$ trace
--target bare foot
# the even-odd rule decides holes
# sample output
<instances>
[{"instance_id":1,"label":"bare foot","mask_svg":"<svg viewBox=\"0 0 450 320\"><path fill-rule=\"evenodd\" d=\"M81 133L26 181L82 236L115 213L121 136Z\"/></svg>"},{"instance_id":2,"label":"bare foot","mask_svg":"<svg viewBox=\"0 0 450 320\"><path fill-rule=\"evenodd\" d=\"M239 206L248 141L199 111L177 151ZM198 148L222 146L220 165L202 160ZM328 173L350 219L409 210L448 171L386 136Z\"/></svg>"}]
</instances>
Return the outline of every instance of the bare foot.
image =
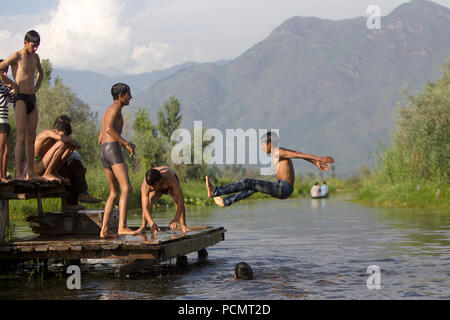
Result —
<instances>
[{"instance_id":1,"label":"bare foot","mask_svg":"<svg viewBox=\"0 0 450 320\"><path fill-rule=\"evenodd\" d=\"M119 228L118 233L119 237L121 235L137 235L137 231L135 231L127 227L122 227L124 228Z\"/></svg>"},{"instance_id":2,"label":"bare foot","mask_svg":"<svg viewBox=\"0 0 450 320\"><path fill-rule=\"evenodd\" d=\"M6 183L10 181L6 178L2 177L0 179L1 182Z\"/></svg>"},{"instance_id":3,"label":"bare foot","mask_svg":"<svg viewBox=\"0 0 450 320\"><path fill-rule=\"evenodd\" d=\"M104 239L111 238L117 238L118 236L118 235L111 233L107 230L101 230L100 234L100 238Z\"/></svg>"},{"instance_id":4,"label":"bare foot","mask_svg":"<svg viewBox=\"0 0 450 320\"><path fill-rule=\"evenodd\" d=\"M220 197L214 197L214 200L217 205L221 207L224 207L225 206L224 203L223 199Z\"/></svg>"},{"instance_id":5,"label":"bare foot","mask_svg":"<svg viewBox=\"0 0 450 320\"><path fill-rule=\"evenodd\" d=\"M212 198L213 196L213 186L210 181L208 176L205 177L207 191L208 193L208 198Z\"/></svg>"},{"instance_id":6,"label":"bare foot","mask_svg":"<svg viewBox=\"0 0 450 320\"><path fill-rule=\"evenodd\" d=\"M177 229L181 229L183 233L187 233L187 232L191 231L185 224L181 224L179 220L175 219L173 219L169 224L171 231L176 231Z\"/></svg>"},{"instance_id":7,"label":"bare foot","mask_svg":"<svg viewBox=\"0 0 450 320\"><path fill-rule=\"evenodd\" d=\"M61 182L67 183L71 181L69 178L66 178L59 175L55 174L56 177L60 179Z\"/></svg>"},{"instance_id":8,"label":"bare foot","mask_svg":"<svg viewBox=\"0 0 450 320\"><path fill-rule=\"evenodd\" d=\"M27 175L25 179L26 180L31 180L43 182L54 181L59 181L58 178L51 174L44 174L43 176L39 176L35 175L29 176Z\"/></svg>"},{"instance_id":9,"label":"bare foot","mask_svg":"<svg viewBox=\"0 0 450 320\"><path fill-rule=\"evenodd\" d=\"M137 231L136 230L137 235L145 235L146 233L146 227L141 226Z\"/></svg>"}]
</instances>

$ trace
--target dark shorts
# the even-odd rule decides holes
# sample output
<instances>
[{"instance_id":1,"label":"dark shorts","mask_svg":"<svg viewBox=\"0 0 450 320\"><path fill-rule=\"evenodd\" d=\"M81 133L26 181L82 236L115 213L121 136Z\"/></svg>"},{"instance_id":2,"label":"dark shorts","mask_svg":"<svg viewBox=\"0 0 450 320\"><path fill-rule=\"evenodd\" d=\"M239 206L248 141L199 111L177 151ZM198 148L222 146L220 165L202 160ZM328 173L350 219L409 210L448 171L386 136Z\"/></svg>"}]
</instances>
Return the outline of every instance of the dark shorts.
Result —
<instances>
[{"instance_id":1,"label":"dark shorts","mask_svg":"<svg viewBox=\"0 0 450 320\"><path fill-rule=\"evenodd\" d=\"M111 169L111 166L117 164L124 163L124 160L121 147L119 143L117 142L106 142L101 145L99 155L100 155L100 159L104 168L107 169Z\"/></svg>"},{"instance_id":2,"label":"dark shorts","mask_svg":"<svg viewBox=\"0 0 450 320\"><path fill-rule=\"evenodd\" d=\"M0 133L6 133L8 138L9 138L10 134L10 125L7 123L0 123Z\"/></svg>"},{"instance_id":3,"label":"dark shorts","mask_svg":"<svg viewBox=\"0 0 450 320\"><path fill-rule=\"evenodd\" d=\"M27 94L18 94L18 95L14 97L14 108L16 107L16 103L21 100L25 103L26 107L27 114L29 114L35 109L36 105L36 96L35 94L31 95Z\"/></svg>"}]
</instances>

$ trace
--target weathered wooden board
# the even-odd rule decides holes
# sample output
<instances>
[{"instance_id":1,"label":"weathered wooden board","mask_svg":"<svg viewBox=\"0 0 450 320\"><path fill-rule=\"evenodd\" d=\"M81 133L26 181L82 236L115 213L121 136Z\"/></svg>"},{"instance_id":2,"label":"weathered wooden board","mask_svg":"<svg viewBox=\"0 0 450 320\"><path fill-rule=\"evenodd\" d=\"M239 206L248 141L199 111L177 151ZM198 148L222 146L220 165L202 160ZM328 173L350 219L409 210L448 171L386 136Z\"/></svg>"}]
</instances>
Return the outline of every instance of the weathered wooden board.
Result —
<instances>
[{"instance_id":1,"label":"weathered wooden board","mask_svg":"<svg viewBox=\"0 0 450 320\"><path fill-rule=\"evenodd\" d=\"M9 202L6 200L0 200L0 244L4 242L6 234L7 228L10 224L9 217Z\"/></svg>"},{"instance_id":2,"label":"weathered wooden board","mask_svg":"<svg viewBox=\"0 0 450 320\"><path fill-rule=\"evenodd\" d=\"M201 250L216 244L224 239L224 234L226 230L222 227L199 227L185 234L180 231L175 233L170 231L169 227L161 227L161 231L155 236L146 235L140 236L122 236L110 239L101 239L97 236L67 236L55 237L43 236L11 241L0 245L0 259L32 259L36 258L43 259L107 259L148 260L163 261L175 258L182 255Z\"/></svg>"},{"instance_id":3,"label":"weathered wooden board","mask_svg":"<svg viewBox=\"0 0 450 320\"><path fill-rule=\"evenodd\" d=\"M47 212L37 216L30 216L26 218L30 226L35 233L42 235L51 235L55 236L68 235L99 235L102 226L103 216L103 210L83 210L81 211ZM110 216L109 227L112 232L117 232L119 217L119 211L114 209Z\"/></svg>"}]
</instances>

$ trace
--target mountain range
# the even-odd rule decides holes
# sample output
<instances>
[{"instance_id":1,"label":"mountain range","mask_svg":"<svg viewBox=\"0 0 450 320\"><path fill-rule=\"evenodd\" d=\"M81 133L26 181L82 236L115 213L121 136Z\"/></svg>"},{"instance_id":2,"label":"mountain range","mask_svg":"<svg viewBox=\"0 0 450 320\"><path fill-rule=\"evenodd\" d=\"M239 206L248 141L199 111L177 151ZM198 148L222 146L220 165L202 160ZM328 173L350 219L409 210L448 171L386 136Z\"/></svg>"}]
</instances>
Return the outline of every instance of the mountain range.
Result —
<instances>
[{"instance_id":1,"label":"mountain range","mask_svg":"<svg viewBox=\"0 0 450 320\"><path fill-rule=\"evenodd\" d=\"M367 18L363 17L343 20L329 20L312 17L294 17L284 22L263 40L232 61L221 63L191 63L155 73L131 76L119 76L121 82L130 83L135 93L131 108L146 107L155 121L157 111L170 96L174 96L180 101L183 118L182 127L192 128L194 121L202 120L204 127L221 129L232 128L267 128L280 130L280 145L307 153L333 156L336 160L336 173L347 174L358 169L361 164L370 165L373 152L379 143L389 141L389 133L394 127L396 106L403 98L405 89L412 93L422 89L427 82L436 80L439 76L442 64L450 54L450 9L427 0L414 0L400 6L387 16L381 18L381 29L370 30L366 24ZM104 110L110 101L109 92L110 86L119 79L88 73L61 71L55 73L95 110ZM88 81L79 81L79 75L96 83L97 87L90 86Z\"/></svg>"}]
</instances>

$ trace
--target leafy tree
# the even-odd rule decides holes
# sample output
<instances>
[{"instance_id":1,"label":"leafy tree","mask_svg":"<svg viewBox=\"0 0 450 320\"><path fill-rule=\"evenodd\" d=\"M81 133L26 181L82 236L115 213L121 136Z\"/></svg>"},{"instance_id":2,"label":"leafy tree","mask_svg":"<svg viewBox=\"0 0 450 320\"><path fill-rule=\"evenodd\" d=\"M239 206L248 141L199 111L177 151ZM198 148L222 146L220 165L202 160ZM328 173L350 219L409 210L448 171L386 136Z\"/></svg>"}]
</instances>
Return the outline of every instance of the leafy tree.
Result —
<instances>
[{"instance_id":1,"label":"leafy tree","mask_svg":"<svg viewBox=\"0 0 450 320\"><path fill-rule=\"evenodd\" d=\"M174 96L170 96L169 101L165 101L162 108L158 111L158 129L162 136L166 138L169 142L174 131L179 128L182 120L182 117L180 113L180 103Z\"/></svg>"},{"instance_id":2,"label":"leafy tree","mask_svg":"<svg viewBox=\"0 0 450 320\"><path fill-rule=\"evenodd\" d=\"M415 96L407 96L407 105L399 105L397 127L392 136L392 145L381 155L380 172L382 176L391 180L408 178L432 180L449 183L450 177L450 63L449 59L443 66L442 76L435 82L431 82L426 85L423 92L419 93Z\"/></svg>"},{"instance_id":3,"label":"leafy tree","mask_svg":"<svg viewBox=\"0 0 450 320\"><path fill-rule=\"evenodd\" d=\"M144 109L138 109L135 115L135 119L133 125L133 136L136 146L136 156L137 166L145 170L155 166L167 165L167 149L165 140L162 138L157 136L157 132L150 119L150 114Z\"/></svg>"}]
</instances>

